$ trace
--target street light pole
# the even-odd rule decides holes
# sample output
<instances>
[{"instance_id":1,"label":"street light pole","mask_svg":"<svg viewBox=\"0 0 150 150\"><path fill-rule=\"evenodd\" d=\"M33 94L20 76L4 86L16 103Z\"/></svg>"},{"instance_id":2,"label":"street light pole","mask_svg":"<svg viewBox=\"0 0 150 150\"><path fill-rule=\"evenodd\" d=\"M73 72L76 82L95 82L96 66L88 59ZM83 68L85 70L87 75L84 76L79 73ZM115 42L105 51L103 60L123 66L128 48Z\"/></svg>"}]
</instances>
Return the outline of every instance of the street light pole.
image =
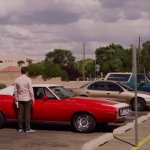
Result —
<instances>
[{"instance_id":1,"label":"street light pole","mask_svg":"<svg viewBox=\"0 0 150 150\"><path fill-rule=\"evenodd\" d=\"M134 67L132 69L134 78L134 82L135 94L135 101L134 99L135 103L135 146L138 146L138 122L137 120L138 116L137 103L137 54L136 50L137 50L135 46L134 45L130 46L132 47L132 65L133 63L132 67Z\"/></svg>"}]
</instances>

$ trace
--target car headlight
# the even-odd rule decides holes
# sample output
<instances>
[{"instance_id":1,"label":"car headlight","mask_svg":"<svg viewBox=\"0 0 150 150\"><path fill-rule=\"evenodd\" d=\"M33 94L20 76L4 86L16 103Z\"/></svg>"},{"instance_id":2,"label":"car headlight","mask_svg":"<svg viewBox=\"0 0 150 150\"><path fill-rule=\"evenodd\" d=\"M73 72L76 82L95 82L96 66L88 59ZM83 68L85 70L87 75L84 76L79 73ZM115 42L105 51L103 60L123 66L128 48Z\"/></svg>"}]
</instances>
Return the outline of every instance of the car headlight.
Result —
<instances>
[{"instance_id":1,"label":"car headlight","mask_svg":"<svg viewBox=\"0 0 150 150\"><path fill-rule=\"evenodd\" d=\"M125 116L130 114L131 113L131 109L128 107L124 107L126 108L120 108L119 111L119 116Z\"/></svg>"}]
</instances>

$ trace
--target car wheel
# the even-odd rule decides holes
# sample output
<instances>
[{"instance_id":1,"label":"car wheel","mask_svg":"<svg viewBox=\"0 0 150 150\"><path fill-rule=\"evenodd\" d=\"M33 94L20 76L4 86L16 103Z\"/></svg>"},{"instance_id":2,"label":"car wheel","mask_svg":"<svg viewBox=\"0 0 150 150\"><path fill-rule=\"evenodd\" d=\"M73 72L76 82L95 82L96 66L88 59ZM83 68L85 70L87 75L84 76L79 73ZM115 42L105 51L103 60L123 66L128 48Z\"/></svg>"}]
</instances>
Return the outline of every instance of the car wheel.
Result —
<instances>
[{"instance_id":1,"label":"car wheel","mask_svg":"<svg viewBox=\"0 0 150 150\"><path fill-rule=\"evenodd\" d=\"M91 132L95 129L96 125L96 121L95 121L94 117L89 114L77 114L79 115L75 115L73 118L72 124L74 129L78 132L86 133L87 132Z\"/></svg>"},{"instance_id":2,"label":"car wheel","mask_svg":"<svg viewBox=\"0 0 150 150\"><path fill-rule=\"evenodd\" d=\"M140 98L137 98L137 109L138 111L142 111L146 109L146 104L144 100ZM131 105L132 110L135 110L135 100L136 99L132 100Z\"/></svg>"},{"instance_id":3,"label":"car wheel","mask_svg":"<svg viewBox=\"0 0 150 150\"><path fill-rule=\"evenodd\" d=\"M5 119L2 113L0 111L0 128L2 128L5 122Z\"/></svg>"}]
</instances>

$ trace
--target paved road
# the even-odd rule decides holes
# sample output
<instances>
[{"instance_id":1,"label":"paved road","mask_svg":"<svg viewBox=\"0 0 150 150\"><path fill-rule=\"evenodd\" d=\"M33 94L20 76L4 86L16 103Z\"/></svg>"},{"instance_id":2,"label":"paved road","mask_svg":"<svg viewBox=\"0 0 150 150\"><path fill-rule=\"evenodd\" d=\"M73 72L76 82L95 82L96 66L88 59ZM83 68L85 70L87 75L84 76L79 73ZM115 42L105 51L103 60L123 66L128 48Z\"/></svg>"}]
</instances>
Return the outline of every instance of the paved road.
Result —
<instances>
[{"instance_id":1,"label":"paved road","mask_svg":"<svg viewBox=\"0 0 150 150\"><path fill-rule=\"evenodd\" d=\"M0 150L81 150L82 146L87 142L96 138L106 133L111 133L114 129L118 127L117 125L111 125L104 127L106 128L101 127L97 127L94 133L86 134L77 133L73 132L70 126L57 125L41 124L32 124L32 127L37 130L36 133L18 133L16 130L17 123L9 123L2 129L0 129ZM128 118L128 122L134 119L134 111L131 116ZM150 111L146 111L144 112L140 112L139 115L140 116L147 114Z\"/></svg>"}]
</instances>

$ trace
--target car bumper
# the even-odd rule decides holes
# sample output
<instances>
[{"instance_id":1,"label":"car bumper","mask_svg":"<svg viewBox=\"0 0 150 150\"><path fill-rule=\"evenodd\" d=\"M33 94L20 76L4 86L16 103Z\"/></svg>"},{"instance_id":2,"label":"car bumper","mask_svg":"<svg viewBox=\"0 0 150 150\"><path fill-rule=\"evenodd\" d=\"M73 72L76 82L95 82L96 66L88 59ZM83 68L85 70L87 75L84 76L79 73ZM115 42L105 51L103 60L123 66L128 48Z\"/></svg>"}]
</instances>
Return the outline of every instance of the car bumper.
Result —
<instances>
[{"instance_id":1,"label":"car bumper","mask_svg":"<svg viewBox=\"0 0 150 150\"><path fill-rule=\"evenodd\" d=\"M145 99L146 105L146 106L150 107L150 99Z\"/></svg>"}]
</instances>

